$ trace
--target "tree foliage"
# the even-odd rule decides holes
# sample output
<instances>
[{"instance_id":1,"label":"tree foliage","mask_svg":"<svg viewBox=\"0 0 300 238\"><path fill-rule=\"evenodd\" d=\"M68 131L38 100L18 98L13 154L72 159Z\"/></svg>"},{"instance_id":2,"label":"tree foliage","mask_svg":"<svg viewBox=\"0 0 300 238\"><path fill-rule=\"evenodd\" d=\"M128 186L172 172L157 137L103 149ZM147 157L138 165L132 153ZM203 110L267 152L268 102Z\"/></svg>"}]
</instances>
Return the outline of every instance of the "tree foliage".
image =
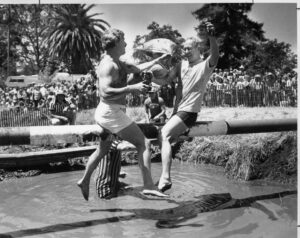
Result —
<instances>
[{"instance_id":1,"label":"tree foliage","mask_svg":"<svg viewBox=\"0 0 300 238\"><path fill-rule=\"evenodd\" d=\"M283 42L279 42L275 39L273 40L267 40L256 45L255 50L253 54L251 54L243 60L243 64L246 66L248 73L253 74L258 73L263 74L266 72L270 72L280 77L285 74L291 73L295 68L297 64L297 60L296 55L291 52L290 46L291 45Z\"/></svg>"},{"instance_id":2,"label":"tree foliage","mask_svg":"<svg viewBox=\"0 0 300 238\"><path fill-rule=\"evenodd\" d=\"M76 5L62 5L55 10L55 16L50 20L54 25L53 29L49 31L45 34L45 40L43 44L49 47L49 55L54 58L59 58L65 63L70 73L84 74L93 68L92 59L99 58L102 49L101 46L101 37L102 33L109 25L105 20L93 18L96 16L101 14L96 14L88 15L89 10L95 5L86 6L85 4L80 5Z\"/></svg>"},{"instance_id":3,"label":"tree foliage","mask_svg":"<svg viewBox=\"0 0 300 238\"><path fill-rule=\"evenodd\" d=\"M5 31L7 31L9 25L10 41L10 45L9 50L11 58L10 63L11 67L10 74L16 74L17 67L22 68L22 70L17 73L24 74L37 74L43 67L48 58L48 46L42 46L42 42L43 38L42 31L46 26L48 30L52 27L49 24L49 17L51 16L55 5L47 5L27 4L21 5L15 4L17 5L1 5L3 11L0 12L0 17L7 13L9 16L6 22L1 22ZM1 52L8 52L7 47L8 47L7 40L7 34L0 36L0 48L3 44L6 49ZM4 65L6 65L7 53L6 55L0 56L0 61L4 61ZM8 14L8 8L10 13Z\"/></svg>"},{"instance_id":4,"label":"tree foliage","mask_svg":"<svg viewBox=\"0 0 300 238\"><path fill-rule=\"evenodd\" d=\"M17 9L16 5L0 5L0 33L1 31L0 38L0 65L2 74L11 73L16 73L16 66L15 62L19 61L20 56L17 50L19 45L20 45L22 36L19 30L18 23L18 19L14 17L17 13ZM7 71L9 67L9 72ZM9 53L9 58L8 56Z\"/></svg>"},{"instance_id":5,"label":"tree foliage","mask_svg":"<svg viewBox=\"0 0 300 238\"><path fill-rule=\"evenodd\" d=\"M236 68L243 64L248 71L253 74L260 72L262 73L267 71L275 73L279 70L286 73L292 71L296 66L296 55L291 52L290 45L283 42L278 42L277 39L273 40L266 39L262 30L263 24L250 20L248 14L251 10L253 4L243 3L223 4L206 4L201 8L193 12L193 15L201 22L202 19L207 18L214 24L220 48L220 58L218 64L218 68L227 68L231 67Z\"/></svg>"},{"instance_id":6,"label":"tree foliage","mask_svg":"<svg viewBox=\"0 0 300 238\"><path fill-rule=\"evenodd\" d=\"M237 67L241 64L241 61L245 56L246 58L256 42L265 40L262 28L263 24L252 21L248 18L247 13L251 11L252 4L243 3L233 4L206 4L200 9L193 12L193 15L200 21L205 18L207 18L214 24L217 36L219 40L221 56L220 57L218 67L222 68Z\"/></svg>"}]
</instances>

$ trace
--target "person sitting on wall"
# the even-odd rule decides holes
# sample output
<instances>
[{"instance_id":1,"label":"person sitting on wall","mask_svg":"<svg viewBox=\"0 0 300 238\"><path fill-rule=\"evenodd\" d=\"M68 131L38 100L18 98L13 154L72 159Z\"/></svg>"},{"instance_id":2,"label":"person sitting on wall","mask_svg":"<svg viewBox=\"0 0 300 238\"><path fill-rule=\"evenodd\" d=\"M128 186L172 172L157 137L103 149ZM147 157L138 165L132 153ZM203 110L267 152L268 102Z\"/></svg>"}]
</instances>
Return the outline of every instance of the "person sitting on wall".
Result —
<instances>
[{"instance_id":1,"label":"person sitting on wall","mask_svg":"<svg viewBox=\"0 0 300 238\"><path fill-rule=\"evenodd\" d=\"M157 92L152 90L152 91L147 92L149 93L149 97L145 100L144 105L145 110L147 115L148 121L148 122L153 123L158 123L156 122L164 123L167 117L166 116L166 109L164 100L160 97L158 96Z\"/></svg>"},{"instance_id":2,"label":"person sitting on wall","mask_svg":"<svg viewBox=\"0 0 300 238\"><path fill-rule=\"evenodd\" d=\"M51 101L49 105L50 115L50 121L52 125L61 125L74 124L73 120L74 116L74 112L76 108L76 106L72 103L67 101L65 97L65 95L63 91L57 91L56 94L55 99Z\"/></svg>"}]
</instances>

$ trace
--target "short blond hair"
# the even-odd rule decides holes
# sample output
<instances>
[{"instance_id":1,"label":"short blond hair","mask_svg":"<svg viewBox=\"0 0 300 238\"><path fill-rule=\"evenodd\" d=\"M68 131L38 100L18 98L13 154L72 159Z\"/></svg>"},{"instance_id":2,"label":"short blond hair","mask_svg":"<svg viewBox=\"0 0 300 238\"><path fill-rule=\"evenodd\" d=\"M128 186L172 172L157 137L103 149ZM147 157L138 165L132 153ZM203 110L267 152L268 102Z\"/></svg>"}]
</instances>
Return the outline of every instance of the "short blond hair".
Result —
<instances>
[{"instance_id":1,"label":"short blond hair","mask_svg":"<svg viewBox=\"0 0 300 238\"><path fill-rule=\"evenodd\" d=\"M112 28L108 28L104 33L101 40L102 42L102 46L104 50L106 50L114 47L116 44L118 42L122 39L120 38L124 38L124 32L118 29Z\"/></svg>"},{"instance_id":2,"label":"short blond hair","mask_svg":"<svg viewBox=\"0 0 300 238\"><path fill-rule=\"evenodd\" d=\"M193 37L189 37L187 38L186 38L184 42L183 43L183 44L188 41L191 41L192 42L192 46L198 48L199 49L201 45L201 42L199 38Z\"/></svg>"}]
</instances>

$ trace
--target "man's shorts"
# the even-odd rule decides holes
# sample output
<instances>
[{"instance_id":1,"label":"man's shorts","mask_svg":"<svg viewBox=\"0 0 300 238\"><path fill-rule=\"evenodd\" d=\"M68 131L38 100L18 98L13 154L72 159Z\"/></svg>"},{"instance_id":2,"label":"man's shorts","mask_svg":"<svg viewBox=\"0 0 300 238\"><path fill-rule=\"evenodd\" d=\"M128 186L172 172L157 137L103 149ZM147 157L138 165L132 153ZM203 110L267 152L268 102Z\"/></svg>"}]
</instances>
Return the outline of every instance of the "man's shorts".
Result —
<instances>
[{"instance_id":1,"label":"man's shorts","mask_svg":"<svg viewBox=\"0 0 300 238\"><path fill-rule=\"evenodd\" d=\"M179 111L174 115L177 115L185 124L188 128L189 128L195 125L195 123L197 119L198 113L192 112Z\"/></svg>"},{"instance_id":2,"label":"man's shorts","mask_svg":"<svg viewBox=\"0 0 300 238\"><path fill-rule=\"evenodd\" d=\"M110 104L100 101L100 102L95 112L95 119L98 124L102 127L108 130L112 133L116 134L134 122L127 116L125 112L126 110L125 105L114 104Z\"/></svg>"}]
</instances>

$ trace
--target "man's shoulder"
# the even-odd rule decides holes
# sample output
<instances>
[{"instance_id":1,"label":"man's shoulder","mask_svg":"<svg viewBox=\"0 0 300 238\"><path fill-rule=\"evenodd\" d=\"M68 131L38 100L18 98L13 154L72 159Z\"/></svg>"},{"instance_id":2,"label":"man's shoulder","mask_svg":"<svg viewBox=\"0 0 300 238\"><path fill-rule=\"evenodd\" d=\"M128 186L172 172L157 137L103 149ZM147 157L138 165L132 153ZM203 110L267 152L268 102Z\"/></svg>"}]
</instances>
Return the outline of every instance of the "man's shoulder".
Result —
<instances>
[{"instance_id":1,"label":"man's shoulder","mask_svg":"<svg viewBox=\"0 0 300 238\"><path fill-rule=\"evenodd\" d=\"M97 75L98 74L100 74L105 72L109 72L114 69L116 68L116 64L110 59L106 57L102 58L100 62L96 68Z\"/></svg>"}]
</instances>

